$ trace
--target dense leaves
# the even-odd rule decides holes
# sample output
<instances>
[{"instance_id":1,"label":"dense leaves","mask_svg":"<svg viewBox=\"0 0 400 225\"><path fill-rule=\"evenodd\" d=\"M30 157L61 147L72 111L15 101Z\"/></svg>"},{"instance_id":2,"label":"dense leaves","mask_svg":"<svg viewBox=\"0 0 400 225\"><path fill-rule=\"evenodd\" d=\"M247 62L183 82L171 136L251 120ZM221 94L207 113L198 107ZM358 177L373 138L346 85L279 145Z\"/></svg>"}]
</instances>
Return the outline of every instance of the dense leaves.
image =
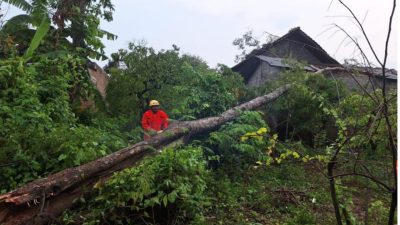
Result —
<instances>
[{"instance_id":1,"label":"dense leaves","mask_svg":"<svg viewBox=\"0 0 400 225\"><path fill-rule=\"evenodd\" d=\"M6 58L16 55L20 56L25 54L29 57L34 56L31 51L33 47L38 47L40 40L38 41L38 35L45 39L38 49L40 54L52 57L69 54L75 54L85 58L89 57L98 59L103 58L107 58L104 54L104 46L100 38L105 37L110 40L116 39L116 36L99 28L101 18L110 22L112 19L113 6L109 0L100 0L87 1L85 0L76 1L34 0L28 1L22 0L7 0L7 2L23 10L26 14L17 15L9 19L0 29L0 40L7 40L5 41L0 41L0 58Z\"/></svg>"},{"instance_id":2,"label":"dense leaves","mask_svg":"<svg viewBox=\"0 0 400 225\"><path fill-rule=\"evenodd\" d=\"M207 186L207 180L210 174L206 169L206 162L203 156L201 148L187 147L186 148L177 150L167 149L157 157L147 159L139 166L119 172L106 182L97 186L98 196L93 199L89 207L90 212L87 217L73 217L69 214L64 215L64 221L68 223L99 224L124 224L153 223L185 223L193 218L201 216L206 206L210 205L210 200L205 193ZM87 208L83 202L82 206L83 214Z\"/></svg>"},{"instance_id":3,"label":"dense leaves","mask_svg":"<svg viewBox=\"0 0 400 225\"><path fill-rule=\"evenodd\" d=\"M126 143L114 133L108 133L96 128L89 128L78 124L72 105L71 95L76 84L89 87L88 74L81 66L81 60L71 57L56 59L45 59L37 63L25 64L23 59L17 58L0 62L0 115L1 119L0 134L0 144L1 182L2 192L33 179L61 169L80 164L106 154L112 149L123 147ZM86 89L78 96L85 97L90 89Z\"/></svg>"},{"instance_id":4,"label":"dense leaves","mask_svg":"<svg viewBox=\"0 0 400 225\"><path fill-rule=\"evenodd\" d=\"M331 142L336 138L331 134L335 132L334 123L330 115L325 114L321 106L320 98L324 98L324 103L335 109L343 98L347 95L347 91L341 82L325 78L322 74L318 74L306 73L298 68L282 75L275 85L285 83L294 83L293 87L287 95L277 101L268 111L271 114L276 116L275 120L276 128L279 130L281 138L301 140L307 144L316 147L323 147L327 142Z\"/></svg>"},{"instance_id":5,"label":"dense leaves","mask_svg":"<svg viewBox=\"0 0 400 225\"><path fill-rule=\"evenodd\" d=\"M139 121L142 113L147 109L148 102L152 99L156 99L160 101L162 106L169 114L171 118L181 120L186 120L205 117L218 114L233 106L237 103L239 97L244 94L244 87L239 75L230 71L227 67L221 65L219 70L210 69L205 62L198 58L186 55L180 56L179 49L175 46L170 50L164 50L157 52L152 48L137 44L131 43L128 51L121 50L117 55L114 55L114 61L110 62L108 69L111 72L112 78L107 90L107 99L110 112L116 115L128 116L135 119L135 121Z\"/></svg>"},{"instance_id":6,"label":"dense leaves","mask_svg":"<svg viewBox=\"0 0 400 225\"><path fill-rule=\"evenodd\" d=\"M217 115L235 105L284 84L292 84L290 92L259 112L244 112L236 120L210 132L185 138L186 147L168 147L158 156L146 159L138 165L116 173L109 179L96 183L94 192L77 200L75 207L53 221L65 224L284 224L335 224L327 185L334 179L341 212L347 223L383 224L389 207L388 195L394 188L395 168L391 168L396 159L396 153L387 152L392 141L388 137L388 129L396 130L396 94L376 90L371 96L348 92L340 82L303 71L300 65L281 74L281 78L258 89L247 90L240 75L233 72L224 64L211 69L203 60L195 56L182 54L176 45L171 49L158 51L141 43L130 43L127 49L113 54L106 70L110 76L106 99L101 98L91 83L85 65L88 58L104 57L102 36L114 40L115 36L99 28L100 19L112 20L113 6L109 0L72 1L34 0L6 0L26 12L10 19L0 27L0 138L0 192L4 193L37 178L90 161L142 140L140 119L150 99L160 100L163 109L169 114L171 121L188 120ZM249 32L233 43L243 51L241 57L246 55L246 46L258 46L259 42ZM332 163L336 164L335 178L327 176L324 171Z\"/></svg>"},{"instance_id":7,"label":"dense leaves","mask_svg":"<svg viewBox=\"0 0 400 225\"><path fill-rule=\"evenodd\" d=\"M210 136L205 145L210 148L217 159L213 165L221 168L224 174L228 174L232 179L251 166L252 166L259 160L265 157L265 149L267 148L267 144L264 140L254 139L245 142L240 138L244 135L249 132L257 131L261 127L265 127L267 126L258 112L246 112L236 120L221 127L221 129L215 132L210 133Z\"/></svg>"}]
</instances>

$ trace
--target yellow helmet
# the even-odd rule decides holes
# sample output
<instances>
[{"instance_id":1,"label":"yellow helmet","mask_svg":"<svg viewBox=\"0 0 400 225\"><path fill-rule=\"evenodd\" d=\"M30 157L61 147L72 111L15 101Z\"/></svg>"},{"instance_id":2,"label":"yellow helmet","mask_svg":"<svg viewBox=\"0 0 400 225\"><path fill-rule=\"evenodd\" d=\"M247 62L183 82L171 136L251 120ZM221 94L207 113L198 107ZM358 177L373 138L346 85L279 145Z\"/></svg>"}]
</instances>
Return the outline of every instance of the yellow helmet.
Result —
<instances>
[{"instance_id":1,"label":"yellow helmet","mask_svg":"<svg viewBox=\"0 0 400 225\"><path fill-rule=\"evenodd\" d=\"M161 104L156 100L151 100L149 104L150 108L152 106L158 106Z\"/></svg>"}]
</instances>

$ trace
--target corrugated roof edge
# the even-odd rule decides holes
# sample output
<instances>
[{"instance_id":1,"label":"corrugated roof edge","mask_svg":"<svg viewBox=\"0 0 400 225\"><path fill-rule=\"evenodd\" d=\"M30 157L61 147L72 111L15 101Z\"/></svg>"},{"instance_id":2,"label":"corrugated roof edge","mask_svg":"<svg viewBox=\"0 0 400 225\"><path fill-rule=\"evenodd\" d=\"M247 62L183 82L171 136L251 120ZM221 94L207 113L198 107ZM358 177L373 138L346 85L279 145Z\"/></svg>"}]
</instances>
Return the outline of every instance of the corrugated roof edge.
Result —
<instances>
[{"instance_id":1,"label":"corrugated roof edge","mask_svg":"<svg viewBox=\"0 0 400 225\"><path fill-rule=\"evenodd\" d=\"M291 35L295 35L297 34L302 36L307 40L305 41L311 43L307 46L315 50L317 50L325 56L328 60L329 61L333 62L329 64L335 64L340 65L340 63L338 62L333 58L315 41L303 31L302 31L300 27L295 27L291 29L290 28L289 32L284 35L276 40L270 43L263 45L260 49L256 49L251 52L248 56L250 57L254 55L259 55L266 51L267 51L267 49L272 47L280 42L288 39ZM314 45L316 46L314 48L313 44Z\"/></svg>"},{"instance_id":2,"label":"corrugated roof edge","mask_svg":"<svg viewBox=\"0 0 400 225\"><path fill-rule=\"evenodd\" d=\"M284 35L276 40L270 43L264 44L261 48L257 49L255 49L246 56L246 58L234 66L233 65L232 70L235 70L248 60L250 58L254 56L260 55L269 48L272 47L278 43L288 38L288 36L296 34L296 33L303 36L311 43L316 46L315 49L317 49L328 58L331 61L335 63L333 64L342 65L333 58L316 42L303 31L302 31L300 27L295 27L291 29L290 28L289 32Z\"/></svg>"},{"instance_id":3,"label":"corrugated roof edge","mask_svg":"<svg viewBox=\"0 0 400 225\"><path fill-rule=\"evenodd\" d=\"M293 68L292 66L286 63L285 64L285 59L276 57L271 57L260 55L256 56L254 57L256 57L263 61L267 62L270 66L278 67L289 68ZM317 71L311 67L307 66L304 66L304 70L309 71Z\"/></svg>"}]
</instances>

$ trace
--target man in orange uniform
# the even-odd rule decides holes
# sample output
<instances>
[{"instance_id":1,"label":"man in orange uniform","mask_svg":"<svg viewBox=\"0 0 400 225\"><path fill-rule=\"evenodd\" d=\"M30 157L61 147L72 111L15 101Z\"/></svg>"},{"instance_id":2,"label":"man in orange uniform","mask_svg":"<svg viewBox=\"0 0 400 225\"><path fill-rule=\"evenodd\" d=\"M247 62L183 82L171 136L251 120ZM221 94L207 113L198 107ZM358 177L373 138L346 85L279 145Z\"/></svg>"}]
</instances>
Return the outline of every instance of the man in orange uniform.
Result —
<instances>
[{"instance_id":1,"label":"man in orange uniform","mask_svg":"<svg viewBox=\"0 0 400 225\"><path fill-rule=\"evenodd\" d=\"M144 130L145 134L144 136L144 140L147 140L152 136L157 133L161 133L162 131L168 127L168 116L165 112L160 109L159 110L160 103L156 100L151 100L149 104L151 110L147 110L143 115L142 120L142 126Z\"/></svg>"}]
</instances>

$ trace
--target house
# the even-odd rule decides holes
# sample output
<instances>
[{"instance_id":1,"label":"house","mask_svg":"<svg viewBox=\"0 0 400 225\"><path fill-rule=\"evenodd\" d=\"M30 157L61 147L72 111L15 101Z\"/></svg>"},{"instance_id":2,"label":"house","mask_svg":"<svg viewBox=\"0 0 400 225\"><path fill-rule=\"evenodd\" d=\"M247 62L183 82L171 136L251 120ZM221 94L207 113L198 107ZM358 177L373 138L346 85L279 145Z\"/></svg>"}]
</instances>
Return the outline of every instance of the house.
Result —
<instances>
[{"instance_id":1,"label":"house","mask_svg":"<svg viewBox=\"0 0 400 225\"><path fill-rule=\"evenodd\" d=\"M87 65L88 72L91 83L94 85L100 95L102 99L106 105L107 107L107 102L105 101L106 95L106 89L110 79L108 74L99 66L94 62L88 62ZM92 98L86 99L80 97L79 100L80 101L80 105L78 109L78 112L83 112L89 109L96 109L95 101Z\"/></svg>"},{"instance_id":2,"label":"house","mask_svg":"<svg viewBox=\"0 0 400 225\"><path fill-rule=\"evenodd\" d=\"M382 75L382 69L378 68L355 67L347 64L342 65L333 58L317 43L298 27L290 30L288 33L274 41L264 45L259 49L254 50L241 62L233 67L232 70L242 75L245 83L249 87L259 87L266 83L279 78L282 72L292 68L294 64L289 62L294 61L301 62L304 70L310 72L321 73L327 78L341 81L346 85L348 89L358 91L362 86L369 91L378 87L382 88L384 79L385 80L387 89L397 88L397 71L389 69L385 70L385 78ZM277 114L265 108L265 118L269 126L277 132L280 138L287 137L292 128L288 122L289 112ZM328 121L326 125L326 135L327 140L335 140L337 133L337 129L334 124ZM312 146L314 142L314 136L310 133L303 133L301 139Z\"/></svg>"},{"instance_id":3,"label":"house","mask_svg":"<svg viewBox=\"0 0 400 225\"><path fill-rule=\"evenodd\" d=\"M105 99L106 95L106 89L109 82L109 77L105 71L99 66L95 63L94 62L90 62L89 64L88 62L88 70L90 77L91 82L96 86L96 88L99 92L103 99Z\"/></svg>"},{"instance_id":4,"label":"house","mask_svg":"<svg viewBox=\"0 0 400 225\"><path fill-rule=\"evenodd\" d=\"M259 49L254 50L241 62L233 67L232 70L239 73L243 76L245 84L250 87L255 87L260 86L269 81L277 79L282 71L289 69L292 67L287 61L289 59L304 63L304 70L311 72L316 72L324 68L338 68L335 70L331 70L327 73L324 73L327 78L337 79L342 81L350 89L358 89L360 84L370 90L376 87L382 87L383 80L382 71L372 68L368 70L365 68L350 68L343 66L333 58L316 42L298 27L292 29L285 35L270 43L264 45ZM397 84L397 71L393 70L387 70L386 85L389 88L396 88ZM348 72L352 70L351 74Z\"/></svg>"}]
</instances>

